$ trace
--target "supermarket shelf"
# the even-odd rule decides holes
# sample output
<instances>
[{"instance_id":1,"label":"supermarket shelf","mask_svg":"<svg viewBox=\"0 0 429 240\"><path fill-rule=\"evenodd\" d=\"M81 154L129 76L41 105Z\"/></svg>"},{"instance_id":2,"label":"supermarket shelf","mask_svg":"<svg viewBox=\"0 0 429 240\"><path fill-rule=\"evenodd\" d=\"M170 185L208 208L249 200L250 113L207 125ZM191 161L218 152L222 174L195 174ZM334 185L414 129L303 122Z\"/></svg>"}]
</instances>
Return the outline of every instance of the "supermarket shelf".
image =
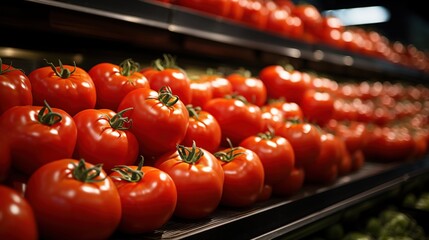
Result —
<instances>
[{"instance_id":1,"label":"supermarket shelf","mask_svg":"<svg viewBox=\"0 0 429 240\"><path fill-rule=\"evenodd\" d=\"M314 231L321 229L314 227L314 223L323 219L325 224L329 222L329 217L335 215L348 208L394 190L411 180L429 175L429 157L419 161L404 164L390 163L377 163L369 162L358 172L340 178L334 183L330 185L306 185L302 191L292 197L286 198L274 197L267 201L259 203L249 209L237 209L227 208L220 206L209 218L193 221L186 221L174 218L161 229L153 234L137 236L126 236L119 234L112 239L131 239L135 238L142 239L273 239L279 237L283 239L300 239L296 237L304 233L299 231L305 228L305 234L312 233L307 229L313 226Z\"/></svg>"},{"instance_id":2,"label":"supermarket shelf","mask_svg":"<svg viewBox=\"0 0 429 240\"><path fill-rule=\"evenodd\" d=\"M412 69L383 60L351 52L317 44L309 44L262 31L222 18L209 16L195 11L178 6L151 1L137 0L130 0L125 3L113 0L104 1L100 0L83 1L75 0L27 0L23 2L31 2L42 6L51 7L73 11L76 17L85 14L119 20L123 25L132 24L160 29L170 34L179 35L186 39L191 37L208 41L205 45L216 44L224 44L225 48L214 50L218 54L225 54L225 58L229 57L227 52L231 50L231 46L251 50L257 56L261 54L269 53L284 57L314 62L329 63L341 68L353 68L376 74L381 74L391 77L402 78L420 81L427 79L427 74L417 70ZM249 55L241 54L243 58L249 58ZM193 47L188 47L186 51L192 51ZM103 29L107 32L111 29Z\"/></svg>"}]
</instances>

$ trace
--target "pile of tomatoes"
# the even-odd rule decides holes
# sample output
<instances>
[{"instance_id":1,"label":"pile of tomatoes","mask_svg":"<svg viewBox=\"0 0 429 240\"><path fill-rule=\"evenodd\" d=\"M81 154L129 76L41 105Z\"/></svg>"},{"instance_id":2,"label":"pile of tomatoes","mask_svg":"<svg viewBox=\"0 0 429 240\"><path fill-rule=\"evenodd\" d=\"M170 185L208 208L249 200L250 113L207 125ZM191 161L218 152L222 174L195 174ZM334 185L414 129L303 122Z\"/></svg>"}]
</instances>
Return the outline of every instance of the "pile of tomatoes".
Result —
<instances>
[{"instance_id":1,"label":"pile of tomatoes","mask_svg":"<svg viewBox=\"0 0 429 240\"><path fill-rule=\"evenodd\" d=\"M242 69L227 74L208 72L192 75L178 65L173 56L163 55L149 67L143 68L130 58L119 64L104 62L86 70L72 64L46 62L46 66L35 69L27 74L8 64L1 64L0 83L0 189L2 200L0 206L0 239L106 239L118 232L122 234L144 234L157 230L172 218L197 220L207 218L220 206L243 208L275 196L288 197L300 191L305 184L331 184L339 177L361 169L366 161L394 162L419 160L425 155L429 139L427 120L429 91L424 87L380 82L338 83L334 80L279 65L266 66L255 75Z\"/></svg>"}]
</instances>

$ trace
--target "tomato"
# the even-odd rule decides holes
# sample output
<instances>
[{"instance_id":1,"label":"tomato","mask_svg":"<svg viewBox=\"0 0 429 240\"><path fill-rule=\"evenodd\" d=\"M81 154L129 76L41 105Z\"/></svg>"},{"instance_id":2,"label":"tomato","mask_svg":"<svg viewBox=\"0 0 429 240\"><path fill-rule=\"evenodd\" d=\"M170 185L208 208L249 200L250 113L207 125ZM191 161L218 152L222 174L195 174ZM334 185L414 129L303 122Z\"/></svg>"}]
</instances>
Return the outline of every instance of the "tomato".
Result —
<instances>
[{"instance_id":1,"label":"tomato","mask_svg":"<svg viewBox=\"0 0 429 240\"><path fill-rule=\"evenodd\" d=\"M158 91L167 86L171 89L172 93L178 96L181 101L185 104L191 104L192 99L191 86L191 82L186 73L186 72L178 67L175 60L172 56L168 55L164 55L164 60L158 59L155 60L155 71L150 71L150 73L146 73L145 76L148 76L149 84L151 89Z\"/></svg>"},{"instance_id":2,"label":"tomato","mask_svg":"<svg viewBox=\"0 0 429 240\"><path fill-rule=\"evenodd\" d=\"M56 160L45 164L34 172L29 179L25 196L28 201L33 208L41 238L44 239L107 239L113 234L120 222L121 218L121 200L117 189L112 181L101 167L101 165L94 165L87 163L82 159L78 160L65 158Z\"/></svg>"},{"instance_id":3,"label":"tomato","mask_svg":"<svg viewBox=\"0 0 429 240\"><path fill-rule=\"evenodd\" d=\"M96 104L96 89L91 77L85 70L77 66L65 65L59 60L59 67L55 67L53 63L48 63L49 66L37 68L28 75L32 87L33 105L43 105L45 100L53 107L61 109L65 111L72 116L81 110L94 108Z\"/></svg>"},{"instance_id":4,"label":"tomato","mask_svg":"<svg viewBox=\"0 0 429 240\"><path fill-rule=\"evenodd\" d=\"M221 145L228 147L226 139L230 139L233 145L237 145L245 138L249 136L254 135L262 131L263 125L261 109L256 105L247 102L239 96L230 96L223 98L215 98L209 101L203 109L213 115L221 127Z\"/></svg>"},{"instance_id":5,"label":"tomato","mask_svg":"<svg viewBox=\"0 0 429 240\"><path fill-rule=\"evenodd\" d=\"M243 13L240 21L249 26L254 28L261 29L265 29L268 17L269 11L267 7L265 5L263 1L259 0L247 0L245 4L243 9Z\"/></svg>"},{"instance_id":6,"label":"tomato","mask_svg":"<svg viewBox=\"0 0 429 240\"><path fill-rule=\"evenodd\" d=\"M343 24L340 19L334 16L322 16L322 23L321 30L315 32L315 33L321 41L329 45L334 47L343 49L345 44L342 38L342 33L344 32L345 28Z\"/></svg>"},{"instance_id":7,"label":"tomato","mask_svg":"<svg viewBox=\"0 0 429 240\"><path fill-rule=\"evenodd\" d=\"M32 207L24 197L13 189L4 185L0 185L0 194L1 198L0 205L0 239L28 240L36 240L39 238L38 233L36 219Z\"/></svg>"},{"instance_id":8,"label":"tomato","mask_svg":"<svg viewBox=\"0 0 429 240\"><path fill-rule=\"evenodd\" d=\"M358 167L360 159L352 159L355 157L351 154L355 154L352 152L348 151L344 141L340 144L339 149L342 154L340 160L337 165L338 174L339 176L343 176L348 174L355 170L356 169L353 168ZM362 153L362 157L363 155L362 150L357 150L355 153ZM360 155L356 155L357 158ZM353 161L357 160L356 161L356 162Z\"/></svg>"},{"instance_id":9,"label":"tomato","mask_svg":"<svg viewBox=\"0 0 429 240\"><path fill-rule=\"evenodd\" d=\"M294 151L292 146L286 138L280 136L276 136L273 132L267 132L265 133L260 133L257 135L250 136L244 139L239 145L243 147L251 150L257 154L262 162L265 174L265 184L272 185L280 181L284 178L289 175L293 168L295 163L295 158Z\"/></svg>"},{"instance_id":10,"label":"tomato","mask_svg":"<svg viewBox=\"0 0 429 240\"><path fill-rule=\"evenodd\" d=\"M189 123L189 116L186 107L178 97L172 94L170 89L166 87L157 92L151 89L143 88L136 89L127 94L123 99L118 108L118 112L128 108L133 108L132 110L125 112L123 116L129 118L132 122L132 126L129 130L135 135L139 143L139 153L149 160L149 159L175 149L177 145L184 139Z\"/></svg>"},{"instance_id":11,"label":"tomato","mask_svg":"<svg viewBox=\"0 0 429 240\"><path fill-rule=\"evenodd\" d=\"M307 73L296 70L288 70L284 67L280 65L270 65L263 68L259 73L259 77L264 83L267 89L268 98L277 99L281 98L286 100L288 102L294 102L300 104L301 100L303 97L307 89L311 88L311 78Z\"/></svg>"},{"instance_id":12,"label":"tomato","mask_svg":"<svg viewBox=\"0 0 429 240\"><path fill-rule=\"evenodd\" d=\"M332 119L334 112L334 98L331 93L313 89L308 89L305 93L301 101L300 106L302 110L304 117L307 121L313 122L321 126L323 126L328 123L329 120Z\"/></svg>"},{"instance_id":13,"label":"tomato","mask_svg":"<svg viewBox=\"0 0 429 240\"><path fill-rule=\"evenodd\" d=\"M0 130L0 183L4 182L8 176L11 166L11 153L8 139L6 134L4 131Z\"/></svg>"},{"instance_id":14,"label":"tomato","mask_svg":"<svg viewBox=\"0 0 429 240\"><path fill-rule=\"evenodd\" d=\"M226 14L226 18L233 20L238 21L242 18L244 10L244 6L246 5L247 0L230 0L230 11L229 9L227 16Z\"/></svg>"},{"instance_id":15,"label":"tomato","mask_svg":"<svg viewBox=\"0 0 429 240\"><path fill-rule=\"evenodd\" d=\"M321 151L321 144L320 137L321 133L315 125L311 123L298 121L289 121L279 128L275 129L275 134L283 137L287 139L292 146L294 151L295 157L295 167L304 167L312 164L318 157Z\"/></svg>"},{"instance_id":16,"label":"tomato","mask_svg":"<svg viewBox=\"0 0 429 240\"><path fill-rule=\"evenodd\" d=\"M251 150L243 147L236 147L230 146L230 147L217 152L214 154L217 158L223 169L224 175L223 193L222 195L221 204L225 206L236 207L248 207L255 203L259 198L261 191L263 190L265 173L263 164L257 154Z\"/></svg>"},{"instance_id":17,"label":"tomato","mask_svg":"<svg viewBox=\"0 0 429 240\"><path fill-rule=\"evenodd\" d=\"M351 153L361 149L365 145L365 141L367 132L367 128L366 124L361 122L355 121L338 121L331 129L336 135L342 138L346 145L347 150Z\"/></svg>"},{"instance_id":18,"label":"tomato","mask_svg":"<svg viewBox=\"0 0 429 240\"><path fill-rule=\"evenodd\" d=\"M323 18L320 12L316 7L315 5L307 3L303 3L301 4L297 4L292 10L292 14L300 18L303 22L305 31L310 34L317 34L318 31L320 31L323 25Z\"/></svg>"},{"instance_id":19,"label":"tomato","mask_svg":"<svg viewBox=\"0 0 429 240\"><path fill-rule=\"evenodd\" d=\"M177 145L177 150L163 155L156 159L154 166L170 175L176 185L177 193L177 204L173 215L180 218L187 219L201 219L207 217L215 211L221 201L224 181L224 171L215 156L206 150L198 147L193 143L192 147L188 147L181 145Z\"/></svg>"},{"instance_id":20,"label":"tomato","mask_svg":"<svg viewBox=\"0 0 429 240\"><path fill-rule=\"evenodd\" d=\"M116 111L119 104L123 97L129 92L137 88L144 87L149 88L149 82L143 74L139 72L139 65L131 59L126 59L118 65L110 63L100 63L93 66L88 72L94 83L97 95L96 100L96 108L101 109L108 109Z\"/></svg>"},{"instance_id":21,"label":"tomato","mask_svg":"<svg viewBox=\"0 0 429 240\"><path fill-rule=\"evenodd\" d=\"M301 168L293 168L290 174L281 181L272 186L273 195L284 197L288 197L293 195L297 193L303 188L305 180L305 173L303 169Z\"/></svg>"},{"instance_id":22,"label":"tomato","mask_svg":"<svg viewBox=\"0 0 429 240\"><path fill-rule=\"evenodd\" d=\"M208 75L203 78L205 78L211 83L212 91L212 98L220 98L224 97L233 93L233 89L232 85L226 78L219 75L211 74L213 75Z\"/></svg>"},{"instance_id":23,"label":"tomato","mask_svg":"<svg viewBox=\"0 0 429 240\"><path fill-rule=\"evenodd\" d=\"M362 150L358 150L350 154L351 160L352 162L351 171L357 171L363 167L366 161L365 158L364 154Z\"/></svg>"},{"instance_id":24,"label":"tomato","mask_svg":"<svg viewBox=\"0 0 429 240\"><path fill-rule=\"evenodd\" d=\"M257 202L263 202L269 200L271 198L273 191L272 186L270 185L265 184L263 188L258 197Z\"/></svg>"},{"instance_id":25,"label":"tomato","mask_svg":"<svg viewBox=\"0 0 429 240\"><path fill-rule=\"evenodd\" d=\"M88 163L95 164L102 164L107 174L111 174L111 169L117 165L132 165L136 162L139 151L139 147L137 139L129 130L131 123L129 119L122 115L132 109L125 109L117 113L109 109L86 109L76 114L73 118L76 124L78 131L74 154L74 158L79 159L84 158Z\"/></svg>"},{"instance_id":26,"label":"tomato","mask_svg":"<svg viewBox=\"0 0 429 240\"><path fill-rule=\"evenodd\" d=\"M151 232L160 228L169 221L172 216L177 203L177 191L173 180L168 174L156 168L149 166L143 166L143 159L138 166L119 165L113 168L113 172L109 175L116 186L120 195L122 214L121 221L118 227L119 232L131 234L135 234Z\"/></svg>"},{"instance_id":27,"label":"tomato","mask_svg":"<svg viewBox=\"0 0 429 240\"><path fill-rule=\"evenodd\" d=\"M284 8L278 7L274 7L269 13L267 21L266 30L270 31L271 32L283 35L286 35L288 30L288 26L286 20L290 15L289 16L290 13Z\"/></svg>"},{"instance_id":28,"label":"tomato","mask_svg":"<svg viewBox=\"0 0 429 240\"><path fill-rule=\"evenodd\" d=\"M8 109L14 106L31 105L33 104L33 98L31 90L31 84L26 74L20 70L15 68L10 65L2 64L2 59L0 58L0 114L1 115Z\"/></svg>"},{"instance_id":29,"label":"tomato","mask_svg":"<svg viewBox=\"0 0 429 240\"><path fill-rule=\"evenodd\" d=\"M191 93L191 105L198 107L203 107L209 100L213 98L213 94L212 87L211 83L204 78L198 78L194 79L191 79L191 85L190 83Z\"/></svg>"},{"instance_id":30,"label":"tomato","mask_svg":"<svg viewBox=\"0 0 429 240\"><path fill-rule=\"evenodd\" d=\"M67 112L57 108L51 108L46 102L46 106L15 106L6 111L0 118L0 128L3 128L2 132L7 131L10 143L10 151L12 162L12 166L16 169L28 175L32 173L38 168L44 164L57 159L73 157L72 156L76 143L77 135L77 128L73 119Z\"/></svg>"},{"instance_id":31,"label":"tomato","mask_svg":"<svg viewBox=\"0 0 429 240\"><path fill-rule=\"evenodd\" d=\"M283 99L272 99L264 106L268 107L272 107L280 110L284 120L292 119L299 120L304 120L304 116L301 106L294 102L288 102Z\"/></svg>"},{"instance_id":32,"label":"tomato","mask_svg":"<svg viewBox=\"0 0 429 240\"><path fill-rule=\"evenodd\" d=\"M218 122L213 115L206 111L205 111L198 107L193 107L189 105L187 107L190 116L188 128L185 137L180 144L187 146L191 146L194 141L198 144L199 147L204 149L212 153L218 150L221 140L221 128Z\"/></svg>"},{"instance_id":33,"label":"tomato","mask_svg":"<svg viewBox=\"0 0 429 240\"><path fill-rule=\"evenodd\" d=\"M338 170L337 166L341 160L343 152L344 144L342 149L339 141L343 141L339 137L327 132L322 132L320 135L321 150L320 153L314 162L305 166L304 170L306 174L306 181L314 183L332 183L337 179L338 175Z\"/></svg>"},{"instance_id":34,"label":"tomato","mask_svg":"<svg viewBox=\"0 0 429 240\"><path fill-rule=\"evenodd\" d=\"M271 129L275 129L279 127L284 124L285 120L283 114L278 108L267 105L263 105L261 109L262 112L263 128L264 131L268 131Z\"/></svg>"},{"instance_id":35,"label":"tomato","mask_svg":"<svg viewBox=\"0 0 429 240\"><path fill-rule=\"evenodd\" d=\"M266 103L267 97L267 92L266 88L264 84L260 79L250 76L250 73L232 73L226 77L229 82L231 82L232 88L233 88L233 92L246 98L247 101L260 107Z\"/></svg>"},{"instance_id":36,"label":"tomato","mask_svg":"<svg viewBox=\"0 0 429 240\"><path fill-rule=\"evenodd\" d=\"M178 5L186 7L214 15L222 17L226 17L228 14L230 10L231 2L230 0L175 0L174 3Z\"/></svg>"}]
</instances>

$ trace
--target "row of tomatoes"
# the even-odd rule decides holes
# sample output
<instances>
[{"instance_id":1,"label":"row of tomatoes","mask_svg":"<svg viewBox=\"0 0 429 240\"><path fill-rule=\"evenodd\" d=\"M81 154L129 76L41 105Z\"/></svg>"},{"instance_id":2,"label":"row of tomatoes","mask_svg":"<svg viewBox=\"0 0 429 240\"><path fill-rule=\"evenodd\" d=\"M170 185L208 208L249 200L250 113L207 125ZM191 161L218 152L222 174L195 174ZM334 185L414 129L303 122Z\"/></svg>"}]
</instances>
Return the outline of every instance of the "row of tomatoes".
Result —
<instances>
[{"instance_id":1,"label":"row of tomatoes","mask_svg":"<svg viewBox=\"0 0 429 240\"><path fill-rule=\"evenodd\" d=\"M211 0L207 1L195 0L155 0L155 1L168 3L187 8L215 16L231 20L238 23L282 36L307 42L312 44L317 43L326 44L330 46L382 59L416 69L428 71L429 67L429 60L427 54L416 48L413 44L406 45L398 41L391 41L379 32L375 30L370 30L360 27L348 27L344 26L340 19L334 16L324 16L315 5L308 3L302 3L296 4L290 0Z\"/></svg>"},{"instance_id":2,"label":"row of tomatoes","mask_svg":"<svg viewBox=\"0 0 429 240\"><path fill-rule=\"evenodd\" d=\"M16 215L13 208L7 208L7 224L27 224L27 231L18 232L1 221L0 235L8 238L17 234L27 239L41 237L49 239L61 238L82 239L107 238L117 231L130 234L151 232L161 227L172 217L188 219L204 219L220 206L246 207L274 196L290 196L300 190L305 182L330 183L339 177L361 168L367 158L395 161L419 159L426 151L427 134L412 134L405 128L373 125L368 132L369 123L350 118L348 123L335 120L335 114L340 111L335 106L335 99L346 99L346 91L332 80L313 77L309 74L277 65L268 66L261 70L258 78L242 72L227 75L207 74L194 78L178 67L171 56L165 55L153 62L153 66L141 69L133 60L127 59L119 65L108 63L97 64L87 71L76 66L50 63L27 74L7 64L2 64L0 104L0 179L4 196L10 196L3 207L13 204L22 206L21 214ZM425 92L419 88L419 94L403 90L401 95L385 95L397 100L427 101ZM18 174L23 176L22 184L26 189L16 187ZM379 92L361 100L377 99L383 94ZM402 119L426 109L422 106L415 111L404 115ZM424 129L426 123L423 116L419 126ZM21 191L21 195L10 190L10 186Z\"/></svg>"}]
</instances>

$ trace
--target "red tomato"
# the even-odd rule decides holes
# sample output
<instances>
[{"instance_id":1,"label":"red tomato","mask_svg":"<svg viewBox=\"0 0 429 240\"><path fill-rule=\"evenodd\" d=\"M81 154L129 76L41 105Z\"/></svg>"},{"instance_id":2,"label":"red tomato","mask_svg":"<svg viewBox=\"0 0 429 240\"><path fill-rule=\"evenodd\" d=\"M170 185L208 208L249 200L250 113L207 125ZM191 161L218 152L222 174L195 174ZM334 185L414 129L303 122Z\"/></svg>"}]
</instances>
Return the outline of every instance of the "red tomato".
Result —
<instances>
[{"instance_id":1,"label":"red tomato","mask_svg":"<svg viewBox=\"0 0 429 240\"><path fill-rule=\"evenodd\" d=\"M212 91L212 98L220 98L224 97L233 93L233 88L231 83L225 78L221 76L217 75L208 75L203 78L205 78L211 83Z\"/></svg>"},{"instance_id":2,"label":"red tomato","mask_svg":"<svg viewBox=\"0 0 429 240\"><path fill-rule=\"evenodd\" d=\"M267 97L267 92L266 88L264 84L260 79L250 76L250 74L240 73L234 73L227 76L227 80L232 84L233 92L246 98L247 101L260 107L266 103Z\"/></svg>"},{"instance_id":3,"label":"red tomato","mask_svg":"<svg viewBox=\"0 0 429 240\"><path fill-rule=\"evenodd\" d=\"M269 185L265 184L263 188L258 197L257 202L263 202L269 200L271 198L273 190L271 185Z\"/></svg>"},{"instance_id":4,"label":"red tomato","mask_svg":"<svg viewBox=\"0 0 429 240\"><path fill-rule=\"evenodd\" d=\"M322 92L318 90L312 89L308 89L305 93L301 101L300 106L302 110L304 117L307 121L313 122L321 126L323 126L328 123L329 120L332 119L334 112L334 97L328 92Z\"/></svg>"},{"instance_id":5,"label":"red tomato","mask_svg":"<svg viewBox=\"0 0 429 240\"><path fill-rule=\"evenodd\" d=\"M32 173L38 168L43 165L54 160L72 157L73 152L76 144L77 134L77 129L73 118L67 113L60 109L52 108L46 104L45 106L15 106L6 111L0 118L0 128L3 128L2 132L8 132L12 162L12 166L18 170L28 175Z\"/></svg>"},{"instance_id":6,"label":"red tomato","mask_svg":"<svg viewBox=\"0 0 429 240\"><path fill-rule=\"evenodd\" d=\"M180 144L187 146L191 146L195 140L199 147L204 149L212 153L218 150L221 140L221 128L217 120L209 112L188 105L187 108L190 116L188 128L185 137Z\"/></svg>"},{"instance_id":7,"label":"red tomato","mask_svg":"<svg viewBox=\"0 0 429 240\"><path fill-rule=\"evenodd\" d=\"M283 125L285 121L283 114L278 108L267 105L263 105L261 109L262 113L263 125L263 131L268 131L271 129L275 129Z\"/></svg>"},{"instance_id":8,"label":"red tomato","mask_svg":"<svg viewBox=\"0 0 429 240\"><path fill-rule=\"evenodd\" d=\"M223 168L224 174L223 194L222 195L221 204L225 206L236 207L249 207L257 201L264 186L264 179L265 175L264 171L264 167L258 155L254 152L248 149L241 147L230 147L217 152L214 154Z\"/></svg>"},{"instance_id":9,"label":"red tomato","mask_svg":"<svg viewBox=\"0 0 429 240\"><path fill-rule=\"evenodd\" d=\"M281 196L284 197L288 197L293 195L297 193L303 188L305 179L305 173L303 169L301 168L294 168L288 176L286 177L281 181L272 186L273 195Z\"/></svg>"},{"instance_id":10,"label":"red tomato","mask_svg":"<svg viewBox=\"0 0 429 240\"><path fill-rule=\"evenodd\" d=\"M294 122L288 122L279 128L275 129L275 134L283 137L287 139L292 146L294 151L295 157L295 167L304 167L312 164L318 157L321 151L320 131L317 129L316 125L310 123L304 122L296 121Z\"/></svg>"},{"instance_id":11,"label":"red tomato","mask_svg":"<svg viewBox=\"0 0 429 240\"><path fill-rule=\"evenodd\" d=\"M174 3L178 5L190 8L196 10L215 15L217 16L226 17L230 10L231 2L230 0L175 0Z\"/></svg>"},{"instance_id":12,"label":"red tomato","mask_svg":"<svg viewBox=\"0 0 429 240\"><path fill-rule=\"evenodd\" d=\"M240 144L240 146L251 150L257 154L262 162L265 174L265 184L272 185L280 181L290 174L294 166L295 162L295 157L294 152L292 146L286 138L279 136L274 135L271 131L266 133L261 133L257 135L250 136L244 139Z\"/></svg>"},{"instance_id":13,"label":"red tomato","mask_svg":"<svg viewBox=\"0 0 429 240\"><path fill-rule=\"evenodd\" d=\"M261 109L255 105L247 102L243 99L240 100L240 96L232 96L229 98L215 98L211 100L205 105L204 110L212 114L219 123L221 127L221 137L222 135L221 145L228 147L226 139L230 139L233 145L237 145L244 139L249 136L254 135L262 131L263 125Z\"/></svg>"},{"instance_id":14,"label":"red tomato","mask_svg":"<svg viewBox=\"0 0 429 240\"><path fill-rule=\"evenodd\" d=\"M174 182L170 176L164 172L156 168L149 166L143 166L143 161L137 166L120 165L114 168L112 173L109 175L116 186L120 195L122 214L121 221L118 227L119 232L131 234L135 234L151 232L160 228L169 221L172 216L177 203L177 192Z\"/></svg>"},{"instance_id":15,"label":"red tomato","mask_svg":"<svg viewBox=\"0 0 429 240\"><path fill-rule=\"evenodd\" d=\"M185 137L189 122L189 116L186 107L178 97L172 94L170 88L162 88L159 92L146 88L140 88L132 91L125 96L118 107L118 112L128 108L133 108L132 110L125 112L123 116L129 118L133 124L130 130L136 137L139 143L139 150L141 155L145 156L145 160L175 149L177 144L179 144Z\"/></svg>"},{"instance_id":16,"label":"red tomato","mask_svg":"<svg viewBox=\"0 0 429 240\"><path fill-rule=\"evenodd\" d=\"M185 71L181 69L176 65L175 60L172 56L168 55L164 55L164 60L159 59L155 60L156 65L155 71L151 71L145 74L149 81L150 88L156 91L158 91L167 86L171 89L172 93L178 96L181 101L185 104L191 104L192 99L191 86L191 82L187 75Z\"/></svg>"},{"instance_id":17,"label":"red tomato","mask_svg":"<svg viewBox=\"0 0 429 240\"><path fill-rule=\"evenodd\" d=\"M244 10L244 6L246 5L247 0L230 0L230 10L229 10L227 15L225 16L228 18L236 21L240 21L243 15Z\"/></svg>"},{"instance_id":18,"label":"red tomato","mask_svg":"<svg viewBox=\"0 0 429 240\"><path fill-rule=\"evenodd\" d=\"M171 153L167 153L156 159L154 166L170 175L176 185L177 193L177 204L174 213L175 216L186 219L200 219L208 216L214 212L218 206L222 197L224 178L224 173L222 168L215 156L206 150L196 147L195 143L190 147L186 147L182 145L177 145L177 150Z\"/></svg>"},{"instance_id":19,"label":"red tomato","mask_svg":"<svg viewBox=\"0 0 429 240\"><path fill-rule=\"evenodd\" d=\"M366 161L365 158L364 154L362 150L358 150L354 152L350 155L352 163L351 170L352 171L357 171L363 167Z\"/></svg>"},{"instance_id":20,"label":"red tomato","mask_svg":"<svg viewBox=\"0 0 429 240\"><path fill-rule=\"evenodd\" d=\"M20 70L15 68L10 65L2 64L1 57L0 60L0 115L8 109L14 106L31 105L33 104L33 98L32 93L31 84L27 76Z\"/></svg>"},{"instance_id":21,"label":"red tomato","mask_svg":"<svg viewBox=\"0 0 429 240\"><path fill-rule=\"evenodd\" d=\"M101 109L108 109L116 111L121 100L127 93L137 88L144 87L149 88L149 82L143 74L139 72L139 65L131 59L127 59L118 65L110 63L99 63L92 67L88 72L94 83L97 95L96 108Z\"/></svg>"},{"instance_id":22,"label":"red tomato","mask_svg":"<svg viewBox=\"0 0 429 240\"><path fill-rule=\"evenodd\" d=\"M264 83L267 89L268 98L277 99L283 98L288 102L294 102L300 104L301 100L303 97L307 89L311 88L311 78L307 73L296 70L286 70L283 66L277 65L271 65L263 68L259 73L259 77Z\"/></svg>"},{"instance_id":23,"label":"red tomato","mask_svg":"<svg viewBox=\"0 0 429 240\"><path fill-rule=\"evenodd\" d=\"M11 153L9 144L9 140L6 134L6 132L0 129L0 183L4 182L8 176L11 168Z\"/></svg>"},{"instance_id":24,"label":"red tomato","mask_svg":"<svg viewBox=\"0 0 429 240\"><path fill-rule=\"evenodd\" d=\"M65 111L72 116L81 110L94 108L96 104L96 89L90 75L84 70L76 66L64 65L59 60L59 67L55 67L53 63L47 63L51 66L41 67L34 70L28 75L32 87L33 105L44 105L45 100L53 107L61 109Z\"/></svg>"},{"instance_id":25,"label":"red tomato","mask_svg":"<svg viewBox=\"0 0 429 240\"><path fill-rule=\"evenodd\" d=\"M296 103L292 102L288 102L283 99L275 99L268 102L267 107L273 107L279 109L282 115L284 120L292 119L297 120L304 120L304 117L303 112L300 106Z\"/></svg>"},{"instance_id":26,"label":"red tomato","mask_svg":"<svg viewBox=\"0 0 429 240\"><path fill-rule=\"evenodd\" d=\"M290 15L289 16L290 13L284 8L278 7L276 7L270 11L268 17L267 21L266 30L273 32L278 34L287 35L288 28L287 19Z\"/></svg>"},{"instance_id":27,"label":"red tomato","mask_svg":"<svg viewBox=\"0 0 429 240\"><path fill-rule=\"evenodd\" d=\"M0 194L1 198L0 205L0 239L29 240L35 240L39 239L37 225L33 210L27 200L20 194L13 189L3 185L0 185Z\"/></svg>"},{"instance_id":28,"label":"red tomato","mask_svg":"<svg viewBox=\"0 0 429 240\"><path fill-rule=\"evenodd\" d=\"M265 29L268 17L269 11L267 7L265 5L263 1L259 0L247 0L245 6L244 4L243 13L240 21L251 27L259 29Z\"/></svg>"},{"instance_id":29,"label":"red tomato","mask_svg":"<svg viewBox=\"0 0 429 240\"><path fill-rule=\"evenodd\" d=\"M323 18L320 12L316 7L315 5L310 4L306 3L308 4L297 4L292 10L292 14L300 18L302 21L304 25L305 31L312 34L316 34L320 30L323 25Z\"/></svg>"},{"instance_id":30,"label":"red tomato","mask_svg":"<svg viewBox=\"0 0 429 240\"><path fill-rule=\"evenodd\" d=\"M191 93L191 104L196 107L203 107L209 100L213 98L213 95L212 86L210 82L203 78L199 78L195 79L191 79L191 85L190 83Z\"/></svg>"},{"instance_id":31,"label":"red tomato","mask_svg":"<svg viewBox=\"0 0 429 240\"><path fill-rule=\"evenodd\" d=\"M354 160L351 152L348 151L344 141L342 145L341 143L339 148L342 153L341 156L341 158L337 165L338 174L339 176L343 176L348 174L354 171ZM355 152L361 152L363 151L359 150ZM357 161L356 164L359 164ZM357 157L359 157L358 154ZM356 160L359 161L359 159Z\"/></svg>"},{"instance_id":32,"label":"red tomato","mask_svg":"<svg viewBox=\"0 0 429 240\"><path fill-rule=\"evenodd\" d=\"M87 163L96 164L102 164L107 174L111 174L111 169L117 165L132 165L136 162L139 152L139 147L137 139L129 130L131 123L129 119L122 116L125 112L132 109L126 109L117 113L109 109L86 109L76 114L73 118L76 124L78 131L74 155L75 159L85 159Z\"/></svg>"},{"instance_id":33,"label":"red tomato","mask_svg":"<svg viewBox=\"0 0 429 240\"><path fill-rule=\"evenodd\" d=\"M117 189L112 181L106 174L100 165L93 165L85 162L83 159L79 161L74 159L58 159L58 160L45 164L32 174L28 182L27 189L25 193L25 197L33 208L41 238L44 239L107 239L113 234L120 222L121 218L121 200Z\"/></svg>"},{"instance_id":34,"label":"red tomato","mask_svg":"<svg viewBox=\"0 0 429 240\"><path fill-rule=\"evenodd\" d=\"M304 169L306 176L306 181L314 183L332 183L337 179L338 175L338 170L337 166L340 162L342 157L343 151L340 145L342 140L338 137L330 133L325 132L320 134L321 149L320 153L316 159L312 164L306 165Z\"/></svg>"}]
</instances>

